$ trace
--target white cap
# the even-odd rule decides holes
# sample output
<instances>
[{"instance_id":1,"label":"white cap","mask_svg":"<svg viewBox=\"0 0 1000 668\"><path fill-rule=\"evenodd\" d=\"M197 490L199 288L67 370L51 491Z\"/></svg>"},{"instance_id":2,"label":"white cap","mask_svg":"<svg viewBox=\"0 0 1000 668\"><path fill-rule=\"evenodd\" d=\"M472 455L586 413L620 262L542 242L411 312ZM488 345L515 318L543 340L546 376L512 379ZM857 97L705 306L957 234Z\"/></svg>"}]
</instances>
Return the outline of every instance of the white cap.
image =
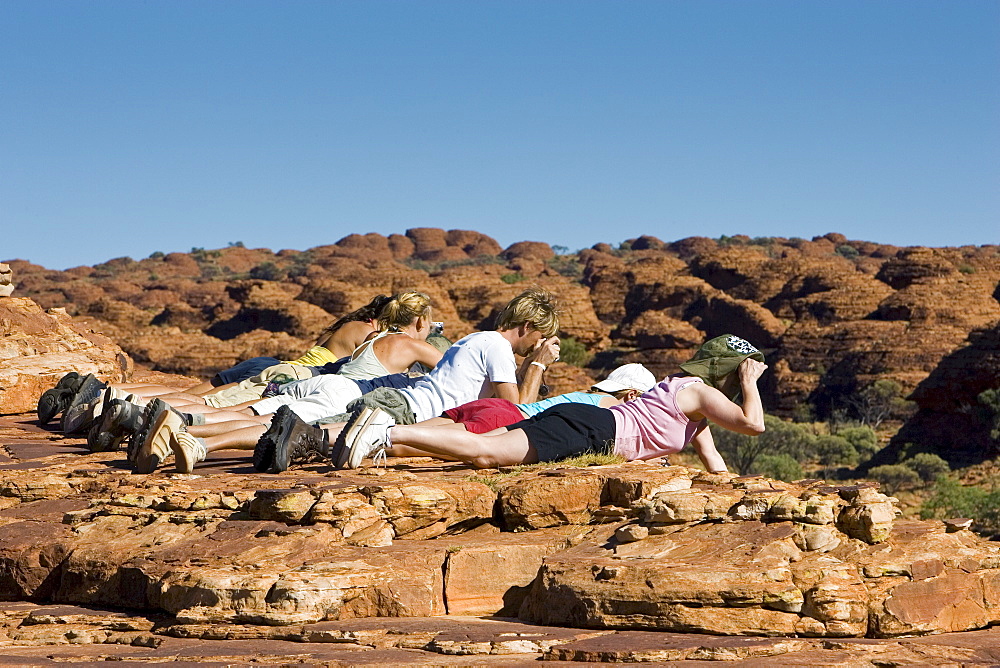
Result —
<instances>
[{"instance_id":1,"label":"white cap","mask_svg":"<svg viewBox=\"0 0 1000 668\"><path fill-rule=\"evenodd\" d=\"M596 383L591 387L609 393L630 389L646 392L656 385L655 376L640 363L629 363L621 366L613 370L605 380Z\"/></svg>"}]
</instances>

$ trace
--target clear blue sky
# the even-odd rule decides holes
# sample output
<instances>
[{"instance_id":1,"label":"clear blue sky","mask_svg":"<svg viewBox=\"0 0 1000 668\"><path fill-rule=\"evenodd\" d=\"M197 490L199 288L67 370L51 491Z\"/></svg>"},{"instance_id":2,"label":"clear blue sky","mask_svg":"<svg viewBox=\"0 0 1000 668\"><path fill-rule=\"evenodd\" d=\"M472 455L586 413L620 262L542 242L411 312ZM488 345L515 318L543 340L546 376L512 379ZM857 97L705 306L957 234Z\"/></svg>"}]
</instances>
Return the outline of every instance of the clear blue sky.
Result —
<instances>
[{"instance_id":1,"label":"clear blue sky","mask_svg":"<svg viewBox=\"0 0 1000 668\"><path fill-rule=\"evenodd\" d=\"M577 249L649 233L667 241L694 235L813 236L836 230L852 238L904 245L1000 244L1000 1L572 1L359 2L6 0L0 3L0 259L23 258L53 269L241 241L249 247L306 249L357 232L397 233L416 225L481 230L505 245L528 238Z\"/></svg>"}]
</instances>

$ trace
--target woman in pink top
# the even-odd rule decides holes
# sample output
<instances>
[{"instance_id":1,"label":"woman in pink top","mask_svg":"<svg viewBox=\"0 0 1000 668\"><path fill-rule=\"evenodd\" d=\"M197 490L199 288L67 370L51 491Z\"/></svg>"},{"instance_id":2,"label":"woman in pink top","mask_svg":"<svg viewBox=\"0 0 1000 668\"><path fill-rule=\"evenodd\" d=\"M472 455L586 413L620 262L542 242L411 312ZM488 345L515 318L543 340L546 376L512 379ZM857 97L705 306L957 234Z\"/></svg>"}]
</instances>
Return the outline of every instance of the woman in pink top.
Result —
<instances>
[{"instance_id":1,"label":"woman in pink top","mask_svg":"<svg viewBox=\"0 0 1000 668\"><path fill-rule=\"evenodd\" d=\"M394 445L406 445L436 456L463 461L481 469L556 460L588 452L614 452L629 460L648 459L676 452L691 442L708 471L725 472L727 466L716 448L707 421L740 434L758 435L764 431L764 416L757 381L767 368L761 352L737 336L725 335L707 341L693 358L680 366L688 375L670 376L633 402L608 408L579 404L560 404L521 422L482 435L451 428L393 425L392 419L374 413L349 442L350 452L339 458L355 469L366 456L382 456ZM742 393L742 405L735 403Z\"/></svg>"}]
</instances>

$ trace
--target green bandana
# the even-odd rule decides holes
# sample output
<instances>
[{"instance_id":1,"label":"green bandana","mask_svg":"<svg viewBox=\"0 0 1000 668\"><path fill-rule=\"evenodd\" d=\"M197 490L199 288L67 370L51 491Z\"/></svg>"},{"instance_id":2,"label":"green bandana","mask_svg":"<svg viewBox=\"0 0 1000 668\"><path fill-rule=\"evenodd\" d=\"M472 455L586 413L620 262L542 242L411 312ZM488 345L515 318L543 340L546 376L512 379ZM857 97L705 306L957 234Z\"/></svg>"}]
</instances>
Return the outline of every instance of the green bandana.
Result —
<instances>
[{"instance_id":1,"label":"green bandana","mask_svg":"<svg viewBox=\"0 0 1000 668\"><path fill-rule=\"evenodd\" d=\"M703 344L691 359L679 365L688 374L702 378L710 386L720 389L728 376L748 357L761 362L765 361L763 354L750 343L739 337L727 334L711 339ZM739 399L741 391L738 387L730 398L734 402Z\"/></svg>"}]
</instances>

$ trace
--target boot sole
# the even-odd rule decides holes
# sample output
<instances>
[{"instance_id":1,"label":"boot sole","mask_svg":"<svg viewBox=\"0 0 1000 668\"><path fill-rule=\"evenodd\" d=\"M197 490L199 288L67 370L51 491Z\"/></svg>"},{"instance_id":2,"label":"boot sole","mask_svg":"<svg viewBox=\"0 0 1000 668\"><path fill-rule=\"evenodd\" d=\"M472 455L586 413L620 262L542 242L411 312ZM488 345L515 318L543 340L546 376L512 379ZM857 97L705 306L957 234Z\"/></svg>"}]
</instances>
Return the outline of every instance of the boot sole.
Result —
<instances>
[{"instance_id":1,"label":"boot sole","mask_svg":"<svg viewBox=\"0 0 1000 668\"><path fill-rule=\"evenodd\" d=\"M64 433L74 433L84 425L76 421L79 417L78 412L73 412L75 408L91 402L96 399L102 389L109 386L100 381L92 374L87 374L80 383L79 387L66 407L62 410L63 418L61 426Z\"/></svg>"},{"instance_id":2,"label":"boot sole","mask_svg":"<svg viewBox=\"0 0 1000 668\"><path fill-rule=\"evenodd\" d=\"M364 407L353 421L346 426L337 439L337 458L334 463L336 468L340 469L347 468L353 469L358 467L349 465L356 439L369 425L373 417L377 414L378 410L371 407Z\"/></svg>"},{"instance_id":3,"label":"boot sole","mask_svg":"<svg viewBox=\"0 0 1000 668\"><path fill-rule=\"evenodd\" d=\"M152 473L162 464L168 454L173 452L170 442L171 432L183 426L183 421L172 410L167 409L158 415L152 427L148 432L145 440L140 445L136 455L135 472L143 474ZM158 449L164 454L152 450L157 442L166 446ZM172 421L177 424L171 425L167 423Z\"/></svg>"}]
</instances>

